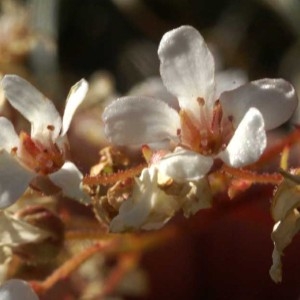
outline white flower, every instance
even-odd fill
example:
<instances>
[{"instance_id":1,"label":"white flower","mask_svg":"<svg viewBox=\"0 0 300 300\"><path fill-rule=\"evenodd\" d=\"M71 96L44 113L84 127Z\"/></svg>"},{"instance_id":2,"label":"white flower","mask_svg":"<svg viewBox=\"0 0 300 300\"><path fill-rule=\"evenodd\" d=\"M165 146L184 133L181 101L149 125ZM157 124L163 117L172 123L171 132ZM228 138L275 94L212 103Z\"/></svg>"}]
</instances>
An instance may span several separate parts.
<instances>
[{"instance_id":1,"label":"white flower","mask_svg":"<svg viewBox=\"0 0 300 300\"><path fill-rule=\"evenodd\" d=\"M13 204L24 192L32 180L38 176L47 176L52 180L55 185L59 186L64 194L73 198L87 202L89 200L80 187L80 183L82 175L73 163L64 161L68 144L66 134L75 111L84 98L88 88L87 82L83 79L73 86L68 97L63 118L61 118L52 102L39 92L33 86L23 79L15 75L5 75L1 82L6 97L10 104L24 116L31 124L31 131L30 135L22 130L18 136L11 122L4 117L0 117L0 208L4 208ZM70 175L67 180L66 176L62 181L62 175Z\"/></svg>"},{"instance_id":2,"label":"white flower","mask_svg":"<svg viewBox=\"0 0 300 300\"><path fill-rule=\"evenodd\" d=\"M178 98L180 109L179 113L164 102L150 97L139 97L131 96L121 98L109 105L105 110L103 116L106 135L112 143L119 145L137 145L157 143L169 140L174 144L182 146L180 152L166 156L164 160L164 173L172 178L178 177L185 178L202 178L211 168L214 158L219 158L232 167L241 167L254 162L259 158L266 146L266 130L275 128L289 119L297 105L297 97L293 87L283 79L263 79L250 82L240 86L241 82L238 78L220 82L215 77L215 70L213 57L199 32L190 26L182 26L165 34L160 43L158 51L161 64L160 71L163 82L167 89Z\"/></svg>"},{"instance_id":3,"label":"white flower","mask_svg":"<svg viewBox=\"0 0 300 300\"><path fill-rule=\"evenodd\" d=\"M11 279L4 283L0 288L0 299L3 300L38 300L38 296L36 294L27 282L22 280L16 279Z\"/></svg>"},{"instance_id":4,"label":"white flower","mask_svg":"<svg viewBox=\"0 0 300 300\"><path fill-rule=\"evenodd\" d=\"M200 209L210 207L212 198L206 178L196 181L174 182L172 178L166 176L160 172L160 161L143 170L139 178L137 178L133 190L132 195L121 204L117 217L113 218L110 224L110 232L120 232L140 229L149 230L159 229L175 215L178 210L182 209L186 217L196 213Z\"/></svg>"}]
</instances>

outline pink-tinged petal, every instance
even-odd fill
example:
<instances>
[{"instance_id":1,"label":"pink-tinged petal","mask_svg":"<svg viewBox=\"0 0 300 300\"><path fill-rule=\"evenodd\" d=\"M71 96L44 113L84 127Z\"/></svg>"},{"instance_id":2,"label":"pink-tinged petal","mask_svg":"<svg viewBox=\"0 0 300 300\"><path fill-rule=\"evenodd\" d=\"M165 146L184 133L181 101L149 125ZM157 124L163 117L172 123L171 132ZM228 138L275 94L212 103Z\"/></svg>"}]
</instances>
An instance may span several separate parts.
<instances>
[{"instance_id":1,"label":"pink-tinged petal","mask_svg":"<svg viewBox=\"0 0 300 300\"><path fill-rule=\"evenodd\" d=\"M23 194L27 188L30 182L36 175L36 174L30 171L21 165L14 157L4 150L0 151L0 209L3 209L15 203Z\"/></svg>"},{"instance_id":2,"label":"pink-tinged petal","mask_svg":"<svg viewBox=\"0 0 300 300\"><path fill-rule=\"evenodd\" d=\"M194 28L190 26L182 26L168 32L163 36L159 46L158 53L160 60L160 71L162 79L167 89L179 99L179 104L181 108L193 114L198 118L199 106L197 100L198 97L203 98L210 108L215 100L214 61L213 57L200 33Z\"/></svg>"},{"instance_id":3,"label":"pink-tinged petal","mask_svg":"<svg viewBox=\"0 0 300 300\"><path fill-rule=\"evenodd\" d=\"M160 172L172 178L177 182L181 183L182 182L198 180L202 178L209 172L211 168L214 160L210 157L203 156L195 152L183 149L184 148L177 148L174 152L165 156L157 163L157 167Z\"/></svg>"},{"instance_id":4,"label":"pink-tinged petal","mask_svg":"<svg viewBox=\"0 0 300 300\"><path fill-rule=\"evenodd\" d=\"M13 107L21 113L32 125L31 132L31 136L43 143L47 143L49 139L55 140L61 129L61 118L52 102L48 99L27 81L16 75L5 75L1 82L7 99Z\"/></svg>"},{"instance_id":5,"label":"pink-tinged petal","mask_svg":"<svg viewBox=\"0 0 300 300\"><path fill-rule=\"evenodd\" d=\"M219 154L219 157L227 164L233 167L241 167L252 163L258 160L264 150L266 146L266 135L264 127L264 121L261 113L255 108L250 108L240 123L228 145L226 149Z\"/></svg>"},{"instance_id":6,"label":"pink-tinged petal","mask_svg":"<svg viewBox=\"0 0 300 300\"><path fill-rule=\"evenodd\" d=\"M243 85L248 82L248 77L245 71L244 71L240 69L228 69L228 70L217 72L215 76L216 86L216 91L215 95L217 100L223 92L232 90L237 88Z\"/></svg>"},{"instance_id":7,"label":"pink-tinged petal","mask_svg":"<svg viewBox=\"0 0 300 300\"><path fill-rule=\"evenodd\" d=\"M82 180L83 176L76 166L71 162L65 162L61 169L54 173L47 175L53 183L61 189L64 196L71 198L80 202L87 205L89 204L91 200L87 193L83 189L82 184Z\"/></svg>"},{"instance_id":8,"label":"pink-tinged petal","mask_svg":"<svg viewBox=\"0 0 300 300\"><path fill-rule=\"evenodd\" d=\"M229 92L224 92L220 97L221 104L223 109L224 115L232 116L236 126L241 120L250 107L254 107L258 109L263 116L266 130L274 129L288 120L297 107L298 99L295 91L292 85L288 82L282 79L264 79L253 81Z\"/></svg>"},{"instance_id":9,"label":"pink-tinged petal","mask_svg":"<svg viewBox=\"0 0 300 300\"><path fill-rule=\"evenodd\" d=\"M105 128L105 134L111 142L117 145L140 145L155 142L159 142L168 139L177 139L178 128L180 130L180 121L179 114L165 103L150 97L133 97L124 97L115 101L104 110L103 117Z\"/></svg>"},{"instance_id":10,"label":"pink-tinged petal","mask_svg":"<svg viewBox=\"0 0 300 300\"><path fill-rule=\"evenodd\" d=\"M8 152L10 152L14 147L18 147L19 143L19 138L14 129L13 125L9 120L4 117L0 117L0 149L4 149Z\"/></svg>"},{"instance_id":11,"label":"pink-tinged petal","mask_svg":"<svg viewBox=\"0 0 300 300\"><path fill-rule=\"evenodd\" d=\"M65 135L69 127L74 114L79 105L81 104L85 97L87 93L88 89L88 84L86 80L82 79L78 82L73 86L72 86L66 101L65 111L64 112L62 124L62 128L61 135Z\"/></svg>"},{"instance_id":12,"label":"pink-tinged petal","mask_svg":"<svg viewBox=\"0 0 300 300\"><path fill-rule=\"evenodd\" d=\"M3 300L38 300L38 296L36 294L27 282L22 280L16 279L12 279L7 281L0 287L0 299Z\"/></svg>"}]
</instances>

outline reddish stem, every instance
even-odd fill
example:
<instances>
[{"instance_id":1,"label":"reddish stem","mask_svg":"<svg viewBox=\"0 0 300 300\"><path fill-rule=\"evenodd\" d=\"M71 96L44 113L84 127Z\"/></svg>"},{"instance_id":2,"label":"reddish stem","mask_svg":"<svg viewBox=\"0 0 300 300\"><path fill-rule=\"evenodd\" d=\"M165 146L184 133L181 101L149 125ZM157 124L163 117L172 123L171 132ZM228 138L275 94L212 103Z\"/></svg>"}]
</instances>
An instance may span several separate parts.
<instances>
[{"instance_id":1,"label":"reddish stem","mask_svg":"<svg viewBox=\"0 0 300 300\"><path fill-rule=\"evenodd\" d=\"M225 172L231 175L240 179L248 180L254 183L271 184L279 184L282 180L283 179L282 175L278 173L274 173L270 174L268 173L258 174L255 172L248 170L242 169L232 168L226 165L225 164L222 168Z\"/></svg>"},{"instance_id":2,"label":"reddish stem","mask_svg":"<svg viewBox=\"0 0 300 300\"><path fill-rule=\"evenodd\" d=\"M134 167L127 169L123 171L119 171L115 173L107 175L99 174L101 175L91 176L86 176L83 180L83 184L90 185L88 186L97 185L110 185L115 183L118 181L124 180L128 178L132 178L136 176L141 173L142 170L147 167L147 164L141 164Z\"/></svg>"}]
</instances>

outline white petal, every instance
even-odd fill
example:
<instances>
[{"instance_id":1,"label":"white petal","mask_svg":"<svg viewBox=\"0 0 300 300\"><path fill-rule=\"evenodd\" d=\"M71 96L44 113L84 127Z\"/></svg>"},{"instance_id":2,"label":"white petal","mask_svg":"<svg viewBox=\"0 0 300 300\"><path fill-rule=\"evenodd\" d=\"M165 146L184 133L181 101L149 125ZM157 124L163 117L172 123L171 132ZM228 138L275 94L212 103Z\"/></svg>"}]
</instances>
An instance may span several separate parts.
<instances>
[{"instance_id":1,"label":"white petal","mask_svg":"<svg viewBox=\"0 0 300 300\"><path fill-rule=\"evenodd\" d=\"M273 230L271 237L274 242L274 248L272 256L273 264L270 270L270 274L272 279L276 282L280 282L282 278L282 269L281 257L285 248L290 244L293 238L300 229L300 215L297 209L293 209L283 220L276 223Z\"/></svg>"},{"instance_id":2,"label":"white petal","mask_svg":"<svg viewBox=\"0 0 300 300\"><path fill-rule=\"evenodd\" d=\"M89 196L83 191L82 184L82 180L83 176L76 166L71 162L65 162L61 169L54 173L47 175L56 186L60 187L64 196L71 198L80 202L84 204L89 204L91 200Z\"/></svg>"},{"instance_id":3,"label":"white petal","mask_svg":"<svg viewBox=\"0 0 300 300\"><path fill-rule=\"evenodd\" d=\"M164 102L148 97L133 97L135 96L121 98L115 101L106 108L103 114L103 119L105 127L105 134L111 142L117 145L140 145L155 142L159 142L168 139L177 139L177 133L180 126L180 119L178 113Z\"/></svg>"},{"instance_id":4,"label":"white petal","mask_svg":"<svg viewBox=\"0 0 300 300\"><path fill-rule=\"evenodd\" d=\"M16 75L5 75L2 81L2 85L6 96L11 105L21 113L32 125L31 132L32 137L46 144L50 136L53 141L57 137L61 129L61 118L52 102L48 99L27 81Z\"/></svg>"},{"instance_id":5,"label":"white petal","mask_svg":"<svg viewBox=\"0 0 300 300\"><path fill-rule=\"evenodd\" d=\"M300 207L300 186L288 179L285 179L278 187L275 194L272 202L271 211L273 219L277 222L285 218L290 211L297 207Z\"/></svg>"},{"instance_id":6,"label":"white petal","mask_svg":"<svg viewBox=\"0 0 300 300\"><path fill-rule=\"evenodd\" d=\"M65 135L69 127L74 114L79 105L81 104L85 97L87 93L88 89L88 84L86 80L82 79L78 82L73 86L72 86L66 101L65 111L64 112L62 124L62 129L61 136Z\"/></svg>"},{"instance_id":7,"label":"white petal","mask_svg":"<svg viewBox=\"0 0 300 300\"><path fill-rule=\"evenodd\" d=\"M0 246L8 246L12 247L24 244L41 241L50 236L50 233L39 228L31 225L26 222L15 217L9 214L4 211L0 212L0 224L1 228L0 239Z\"/></svg>"},{"instance_id":8,"label":"white petal","mask_svg":"<svg viewBox=\"0 0 300 300\"><path fill-rule=\"evenodd\" d=\"M228 69L228 70L217 72L215 76L216 86L216 99L218 99L221 94L221 93L235 89L243 85L248 82L248 77L245 71L244 71L240 69Z\"/></svg>"},{"instance_id":9,"label":"white petal","mask_svg":"<svg viewBox=\"0 0 300 300\"><path fill-rule=\"evenodd\" d=\"M0 151L0 209L3 209L15 203L23 194L27 188L30 182L36 175L36 174L30 171L25 168L11 155L4 150Z\"/></svg>"},{"instance_id":10,"label":"white petal","mask_svg":"<svg viewBox=\"0 0 300 300\"><path fill-rule=\"evenodd\" d=\"M9 120L4 117L0 117L0 149L4 149L8 152L10 152L14 147L18 147L19 143L19 138L14 129L13 125Z\"/></svg>"},{"instance_id":11,"label":"white petal","mask_svg":"<svg viewBox=\"0 0 300 300\"><path fill-rule=\"evenodd\" d=\"M180 107L194 114L198 119L199 115L198 113L199 109L197 98L202 97L210 108L215 100L214 88L214 61L213 57L200 33L194 28L190 26L182 26L168 32L163 36L159 46L158 53L161 62L160 71L163 81L167 89L179 99Z\"/></svg>"},{"instance_id":12,"label":"white petal","mask_svg":"<svg viewBox=\"0 0 300 300\"><path fill-rule=\"evenodd\" d=\"M274 129L288 120L296 108L298 103L297 96L293 87L290 83L282 79L269 79L264 79L253 81L229 92L224 92L220 97L224 115L232 116L236 125L240 122L246 112L251 107L257 108L263 116L266 130Z\"/></svg>"},{"instance_id":13,"label":"white petal","mask_svg":"<svg viewBox=\"0 0 300 300\"><path fill-rule=\"evenodd\" d=\"M213 159L210 157L203 156L195 152L187 150L181 148L177 148L174 152L163 157L156 165L160 172L172 178L179 183L189 181L199 180L208 173L213 163Z\"/></svg>"},{"instance_id":14,"label":"white petal","mask_svg":"<svg viewBox=\"0 0 300 300\"><path fill-rule=\"evenodd\" d=\"M227 148L218 155L224 162L233 167L241 167L254 162L257 161L263 152L266 146L266 135L264 127L264 121L262 116L260 112L255 108L250 108L240 123L228 145Z\"/></svg>"},{"instance_id":15,"label":"white petal","mask_svg":"<svg viewBox=\"0 0 300 300\"><path fill-rule=\"evenodd\" d=\"M0 299L3 300L38 300L38 297L27 282L22 280L15 279L11 279L4 283L0 288Z\"/></svg>"},{"instance_id":16,"label":"white petal","mask_svg":"<svg viewBox=\"0 0 300 300\"><path fill-rule=\"evenodd\" d=\"M201 209L211 208L212 204L212 195L210 186L207 177L203 177L203 178L197 181L191 181L187 183L188 187L187 191L184 196L182 208L185 217L190 217L188 216L193 215L196 213Z\"/></svg>"},{"instance_id":17,"label":"white petal","mask_svg":"<svg viewBox=\"0 0 300 300\"><path fill-rule=\"evenodd\" d=\"M172 196L168 195L157 186L157 169L153 166L150 167L143 170L139 179L137 180L131 197L122 204L119 210L119 214L111 221L110 228L110 232L120 232L139 229L152 230L161 228L174 214L178 210L179 206L178 202Z\"/></svg>"}]
</instances>

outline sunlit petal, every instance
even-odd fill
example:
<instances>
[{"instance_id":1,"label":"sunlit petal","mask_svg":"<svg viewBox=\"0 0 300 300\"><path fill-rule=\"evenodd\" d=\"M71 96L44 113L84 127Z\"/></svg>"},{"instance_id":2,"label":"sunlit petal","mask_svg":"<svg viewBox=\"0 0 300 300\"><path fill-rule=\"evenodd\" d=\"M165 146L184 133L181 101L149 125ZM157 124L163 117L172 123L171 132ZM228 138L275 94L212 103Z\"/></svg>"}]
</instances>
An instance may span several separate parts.
<instances>
[{"instance_id":1,"label":"sunlit petal","mask_svg":"<svg viewBox=\"0 0 300 300\"><path fill-rule=\"evenodd\" d=\"M19 138L14 129L13 125L9 120L4 117L0 117L0 150L3 149L4 149L8 152L10 152L14 147L18 147L19 143Z\"/></svg>"},{"instance_id":2,"label":"sunlit petal","mask_svg":"<svg viewBox=\"0 0 300 300\"><path fill-rule=\"evenodd\" d=\"M49 138L55 139L58 135L61 129L61 118L52 102L48 99L27 81L16 75L5 75L2 81L2 85L7 99L13 107L19 111L32 125L31 132L32 137L46 143Z\"/></svg>"},{"instance_id":3,"label":"sunlit petal","mask_svg":"<svg viewBox=\"0 0 300 300\"><path fill-rule=\"evenodd\" d=\"M241 167L254 162L260 157L264 150L266 146L266 135L264 127L264 121L262 116L260 112L255 108L251 108L246 114L240 123L228 145L226 149L219 154L219 157L226 163L231 166L236 167Z\"/></svg>"},{"instance_id":4,"label":"sunlit petal","mask_svg":"<svg viewBox=\"0 0 300 300\"><path fill-rule=\"evenodd\" d=\"M172 178L178 182L183 182L195 180L199 180L208 173L213 163L213 159L210 157L203 156L195 152L183 149L184 148L177 148L174 152L165 156L157 163L157 167L159 171L168 176Z\"/></svg>"},{"instance_id":5,"label":"sunlit petal","mask_svg":"<svg viewBox=\"0 0 300 300\"><path fill-rule=\"evenodd\" d=\"M86 80L82 79L73 86L72 86L66 101L66 105L63 117L62 125L62 129L61 136L65 135L69 127L74 114L79 105L81 104L85 97L87 93L88 89L88 84Z\"/></svg>"},{"instance_id":6,"label":"sunlit petal","mask_svg":"<svg viewBox=\"0 0 300 300\"><path fill-rule=\"evenodd\" d=\"M289 119L296 108L298 104L298 99L295 91L292 85L288 82L282 79L270 79L266 78L250 82L234 90L221 94L220 99L224 114L233 117L234 124L237 125L241 120L250 107L254 107L258 109L263 116L265 124L265 129L268 130L278 127Z\"/></svg>"},{"instance_id":7,"label":"sunlit petal","mask_svg":"<svg viewBox=\"0 0 300 300\"><path fill-rule=\"evenodd\" d=\"M160 72L164 83L168 90L177 97L181 108L197 116L199 109L197 101L198 96L206 101L207 106L211 107L215 101L214 84L214 59L200 33L194 28L190 26L182 26L170 31L165 34L162 39L159 46L158 53L161 62L160 67Z\"/></svg>"},{"instance_id":8,"label":"sunlit petal","mask_svg":"<svg viewBox=\"0 0 300 300\"><path fill-rule=\"evenodd\" d=\"M180 119L178 113L164 102L148 97L133 97L135 96L121 98L115 101L106 108L103 114L103 119L105 127L105 134L111 142L117 145L139 145L154 142L158 142L167 139L177 139L177 134L180 127Z\"/></svg>"},{"instance_id":9,"label":"sunlit petal","mask_svg":"<svg viewBox=\"0 0 300 300\"><path fill-rule=\"evenodd\" d=\"M84 204L89 204L91 200L89 196L83 190L82 185L82 181L83 175L73 163L68 161L61 167L58 171L48 175L51 180L56 186L60 187L64 196L71 198L80 202Z\"/></svg>"}]
</instances>

